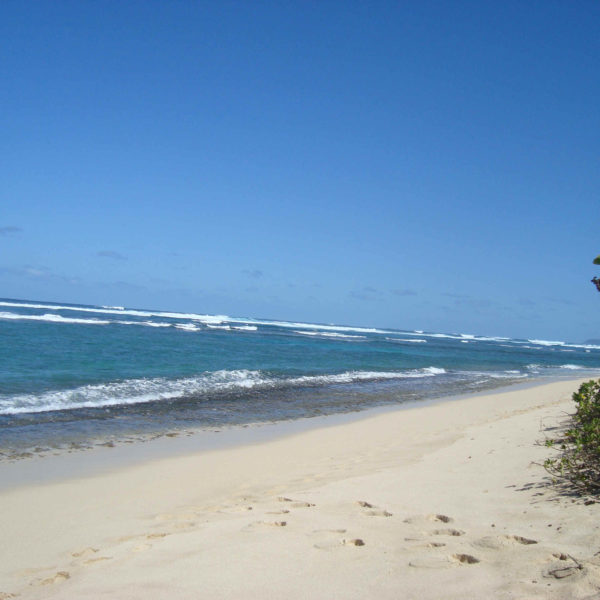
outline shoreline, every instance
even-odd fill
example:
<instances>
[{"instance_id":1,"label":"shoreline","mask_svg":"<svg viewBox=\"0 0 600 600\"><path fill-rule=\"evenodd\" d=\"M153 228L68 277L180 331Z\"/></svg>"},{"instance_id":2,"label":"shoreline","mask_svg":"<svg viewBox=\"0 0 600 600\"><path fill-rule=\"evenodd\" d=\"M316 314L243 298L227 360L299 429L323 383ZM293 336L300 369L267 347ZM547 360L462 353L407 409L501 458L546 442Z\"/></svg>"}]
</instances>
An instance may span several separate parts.
<instances>
[{"instance_id":1,"label":"shoreline","mask_svg":"<svg viewBox=\"0 0 600 600\"><path fill-rule=\"evenodd\" d=\"M0 516L6 553L0 578L0 597L47 598L197 598L199 594L217 598L334 598L440 598L488 597L501 598L588 598L600 588L600 566L593 561L598 544L598 504L586 505L558 495L540 464L549 450L535 443L543 436L539 423L555 423L572 405L571 396L581 380L576 378L492 392L381 410L377 414L353 413L350 421L311 428L246 444L155 458L141 462L0 491ZM575 557L584 568L578 568L569 557Z\"/></svg>"},{"instance_id":2,"label":"shoreline","mask_svg":"<svg viewBox=\"0 0 600 600\"><path fill-rule=\"evenodd\" d=\"M343 412L269 422L260 422L214 428L193 428L183 431L127 440L115 440L113 444L100 443L75 449L60 449L50 454L35 454L31 457L0 460L0 492L23 486L63 481L79 477L99 474L158 460L267 442L315 429L322 429L355 422L382 414L415 409L443 403L533 388L562 381L580 381L582 378L547 377L519 381L486 390L373 406L357 411Z\"/></svg>"}]
</instances>

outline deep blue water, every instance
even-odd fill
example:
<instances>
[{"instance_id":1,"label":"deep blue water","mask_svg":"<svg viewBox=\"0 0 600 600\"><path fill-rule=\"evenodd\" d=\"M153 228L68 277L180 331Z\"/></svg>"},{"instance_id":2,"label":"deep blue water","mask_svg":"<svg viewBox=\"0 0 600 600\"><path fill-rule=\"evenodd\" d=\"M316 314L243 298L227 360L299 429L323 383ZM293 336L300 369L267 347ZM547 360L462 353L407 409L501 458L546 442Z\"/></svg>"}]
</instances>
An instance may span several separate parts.
<instances>
[{"instance_id":1,"label":"deep blue water","mask_svg":"<svg viewBox=\"0 0 600 600\"><path fill-rule=\"evenodd\" d=\"M6 453L37 445L53 447L140 434L159 434L168 431L261 422L346 411L490 388L532 378L596 374L600 366L600 347L535 340L518 340L466 335L310 324L111 307L73 305L3 299L0 303L0 449Z\"/></svg>"}]
</instances>

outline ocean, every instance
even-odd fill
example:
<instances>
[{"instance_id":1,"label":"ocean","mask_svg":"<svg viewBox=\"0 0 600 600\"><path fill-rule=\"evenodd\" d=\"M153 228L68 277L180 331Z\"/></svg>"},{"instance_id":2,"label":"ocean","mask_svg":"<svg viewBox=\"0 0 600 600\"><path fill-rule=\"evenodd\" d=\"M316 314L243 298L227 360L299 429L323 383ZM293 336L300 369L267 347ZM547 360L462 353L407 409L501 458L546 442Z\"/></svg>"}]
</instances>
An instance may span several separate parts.
<instances>
[{"instance_id":1,"label":"ocean","mask_svg":"<svg viewBox=\"0 0 600 600\"><path fill-rule=\"evenodd\" d=\"M596 375L600 366L600 346L531 339L512 339L460 333L443 333L293 322L131 308L3 299L0 304L0 459L6 460L168 435L363 410L380 405L393 405L491 389L533 379Z\"/></svg>"}]
</instances>

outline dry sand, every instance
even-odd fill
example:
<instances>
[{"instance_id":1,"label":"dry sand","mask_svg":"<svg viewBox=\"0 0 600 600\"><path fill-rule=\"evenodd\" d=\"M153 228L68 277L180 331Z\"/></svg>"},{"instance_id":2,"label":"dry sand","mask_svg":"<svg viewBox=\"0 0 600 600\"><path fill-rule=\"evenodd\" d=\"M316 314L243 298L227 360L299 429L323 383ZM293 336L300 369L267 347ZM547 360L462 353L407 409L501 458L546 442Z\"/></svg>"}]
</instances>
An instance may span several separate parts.
<instances>
[{"instance_id":1,"label":"dry sand","mask_svg":"<svg viewBox=\"0 0 600 600\"><path fill-rule=\"evenodd\" d=\"M550 451L534 442L544 436L539 424L553 425L563 412L572 410L571 395L578 382L560 382L383 413L346 424L310 430L295 435L256 444L151 461L88 477L17 487L0 493L0 598L91 599L308 598L339 599L600 598L600 504L589 504L557 493L540 464Z\"/></svg>"}]
</instances>

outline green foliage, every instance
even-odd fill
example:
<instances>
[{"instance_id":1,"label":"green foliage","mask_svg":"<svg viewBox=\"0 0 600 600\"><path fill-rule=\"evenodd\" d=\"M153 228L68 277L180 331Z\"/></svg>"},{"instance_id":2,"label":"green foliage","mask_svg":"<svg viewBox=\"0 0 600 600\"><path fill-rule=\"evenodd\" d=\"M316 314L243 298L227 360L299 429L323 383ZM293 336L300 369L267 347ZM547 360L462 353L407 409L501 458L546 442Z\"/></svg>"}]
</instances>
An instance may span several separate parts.
<instances>
[{"instance_id":1,"label":"green foliage","mask_svg":"<svg viewBox=\"0 0 600 600\"><path fill-rule=\"evenodd\" d=\"M600 292L600 278L596 277L594 277L591 281L596 287L599 292ZM600 265L600 255L594 259L593 263L597 265Z\"/></svg>"},{"instance_id":2,"label":"green foliage","mask_svg":"<svg viewBox=\"0 0 600 600\"><path fill-rule=\"evenodd\" d=\"M558 438L546 441L546 446L556 449L559 453L557 457L546 460L544 466L555 477L569 482L582 491L596 494L600 493L600 381L591 380L581 385L578 391L573 394L573 399L576 405L576 412L571 416L566 428Z\"/></svg>"}]
</instances>

